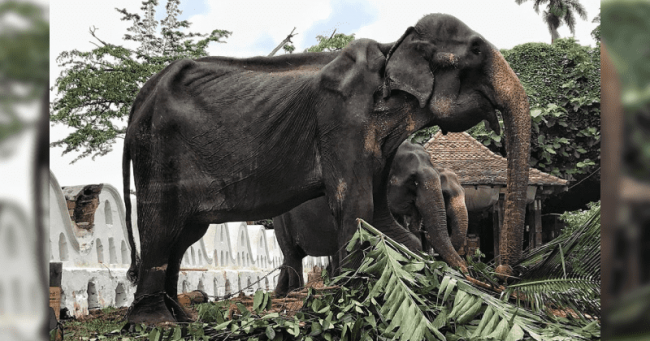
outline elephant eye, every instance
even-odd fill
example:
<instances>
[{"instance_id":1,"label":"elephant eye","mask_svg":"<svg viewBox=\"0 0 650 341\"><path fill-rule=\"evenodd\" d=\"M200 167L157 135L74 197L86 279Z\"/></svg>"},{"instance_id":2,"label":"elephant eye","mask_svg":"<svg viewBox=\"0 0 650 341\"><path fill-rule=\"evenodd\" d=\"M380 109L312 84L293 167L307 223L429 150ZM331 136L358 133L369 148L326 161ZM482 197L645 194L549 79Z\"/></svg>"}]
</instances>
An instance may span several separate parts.
<instances>
[{"instance_id":1,"label":"elephant eye","mask_svg":"<svg viewBox=\"0 0 650 341\"><path fill-rule=\"evenodd\" d=\"M483 42L481 38L479 37L473 37L475 38L471 39L470 47L470 51L475 55L480 55L481 53L481 47Z\"/></svg>"}]
</instances>

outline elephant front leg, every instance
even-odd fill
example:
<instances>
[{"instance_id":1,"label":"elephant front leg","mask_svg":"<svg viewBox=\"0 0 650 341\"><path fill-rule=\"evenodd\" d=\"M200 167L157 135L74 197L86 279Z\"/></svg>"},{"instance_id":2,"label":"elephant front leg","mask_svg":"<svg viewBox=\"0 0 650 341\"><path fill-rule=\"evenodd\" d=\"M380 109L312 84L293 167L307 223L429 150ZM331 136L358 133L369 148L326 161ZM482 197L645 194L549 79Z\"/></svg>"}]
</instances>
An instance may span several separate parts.
<instances>
[{"instance_id":1,"label":"elephant front leg","mask_svg":"<svg viewBox=\"0 0 650 341\"><path fill-rule=\"evenodd\" d=\"M289 255L284 257L284 262L282 266L277 285L274 291L276 297L284 297L290 292L304 286L303 270L302 261L302 257L297 257L293 255Z\"/></svg>"},{"instance_id":2,"label":"elephant front leg","mask_svg":"<svg viewBox=\"0 0 650 341\"><path fill-rule=\"evenodd\" d=\"M359 183L355 181L346 182L341 180L333 193L328 193L328 200L333 214L338 225L338 256L341 266L355 268L359 267L361 263L361 259L352 259L347 257L348 253L346 249L348 243L356 232L358 226L357 219L363 219L372 225L373 211L372 187L370 181Z\"/></svg>"},{"instance_id":3,"label":"elephant front leg","mask_svg":"<svg viewBox=\"0 0 650 341\"><path fill-rule=\"evenodd\" d=\"M126 319L131 324L145 323L150 325L162 322L175 322L176 320L172 313L167 307L167 303L170 299L168 296L164 286L167 275L168 265L166 262L169 256L162 254L165 252L146 252L142 251L142 264L140 268L136 292L132 303L127 313Z\"/></svg>"},{"instance_id":4,"label":"elephant front leg","mask_svg":"<svg viewBox=\"0 0 650 341\"><path fill-rule=\"evenodd\" d=\"M191 322L193 321L182 306L178 302L178 284L180 268L183 257L187 249L204 235L210 224L186 224L176 240L175 244L171 249L165 281L165 290L167 294L167 298L166 303L168 308L179 322Z\"/></svg>"}]
</instances>

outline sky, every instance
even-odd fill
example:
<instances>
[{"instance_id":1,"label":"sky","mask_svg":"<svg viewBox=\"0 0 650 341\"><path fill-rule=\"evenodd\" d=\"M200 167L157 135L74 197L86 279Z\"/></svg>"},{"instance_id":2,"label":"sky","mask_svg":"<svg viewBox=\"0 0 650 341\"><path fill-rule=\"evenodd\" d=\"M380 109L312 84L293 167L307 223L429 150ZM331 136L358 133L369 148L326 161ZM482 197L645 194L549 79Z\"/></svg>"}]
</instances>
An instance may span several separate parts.
<instances>
[{"instance_id":1,"label":"sky","mask_svg":"<svg viewBox=\"0 0 650 341\"><path fill-rule=\"evenodd\" d=\"M551 36L540 15L533 10L532 1L519 5L513 0L430 0L422 1L312 0L308 1L290 0L275 1L243 0L233 1L195 0L181 2L180 8L183 12L180 17L192 23L190 31L205 33L220 29L234 32L223 44L211 44L207 51L211 55L242 57L268 55L295 27L297 35L292 39L298 53L315 44L317 35L329 36L336 29L336 33L355 34L355 38L369 38L384 43L396 41L408 27L413 25L423 16L430 13L447 13L455 16L500 49L508 49L527 42L550 42ZM121 40L131 22L120 21L121 15L114 8L125 8L132 13L138 13L141 1L125 0L99 1L77 0L52 0L50 4L51 33L50 68L51 87L62 70L56 63L56 58L61 52L73 50L89 51L96 47L88 29L96 28L96 35L104 41L132 48L137 46ZM50 148L50 168L62 186L107 183L122 191L122 175L121 162L123 143L119 138L111 153L93 160L89 157L70 164L78 154L72 153L61 156L63 148ZM587 21L577 18L575 37L581 45L596 46L590 34L597 24L591 22L600 10L600 0L580 0L587 12ZM64 138L72 130L59 124L51 127L50 138L53 142ZM164 18L166 0L160 0L156 19ZM563 26L558 30L561 37L572 36L567 27ZM51 100L57 97L57 93L51 92Z\"/></svg>"}]
</instances>

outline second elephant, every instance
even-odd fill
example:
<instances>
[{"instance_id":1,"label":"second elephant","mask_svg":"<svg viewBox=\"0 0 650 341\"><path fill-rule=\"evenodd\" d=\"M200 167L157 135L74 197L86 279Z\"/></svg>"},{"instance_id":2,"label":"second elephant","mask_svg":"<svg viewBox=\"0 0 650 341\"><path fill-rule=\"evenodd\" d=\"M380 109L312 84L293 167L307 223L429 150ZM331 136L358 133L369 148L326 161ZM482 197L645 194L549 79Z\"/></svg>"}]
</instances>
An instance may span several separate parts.
<instances>
[{"instance_id":1,"label":"second elephant","mask_svg":"<svg viewBox=\"0 0 650 341\"><path fill-rule=\"evenodd\" d=\"M449 265L465 268L465 264L457 252L464 245L468 223L464 191L455 173L448 169L434 167L430 160L429 155L422 146L405 141L398 149L391 167L388 188L389 209L398 222L412 233L422 239L423 245L431 245ZM306 202L290 211L273 219L276 237L284 256L284 262L275 291L277 295L283 295L304 285L302 274L302 259L306 256L332 256L334 268L338 267L338 250L344 246L338 245L337 234L337 225L324 197L320 197ZM379 223L379 229L388 236L399 235L401 231L381 228ZM429 239L422 238L422 231L428 232Z\"/></svg>"}]
</instances>

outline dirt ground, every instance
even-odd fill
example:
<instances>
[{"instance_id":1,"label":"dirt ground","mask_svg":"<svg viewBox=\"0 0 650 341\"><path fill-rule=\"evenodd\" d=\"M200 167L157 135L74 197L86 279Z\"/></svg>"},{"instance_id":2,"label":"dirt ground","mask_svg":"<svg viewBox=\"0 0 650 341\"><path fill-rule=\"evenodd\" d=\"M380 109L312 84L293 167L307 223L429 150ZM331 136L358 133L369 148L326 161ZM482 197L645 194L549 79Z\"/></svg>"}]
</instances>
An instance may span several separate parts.
<instances>
[{"instance_id":1,"label":"dirt ground","mask_svg":"<svg viewBox=\"0 0 650 341\"><path fill-rule=\"evenodd\" d=\"M119 331L125 323L125 317L128 307L121 308L110 308L98 310L91 310L90 314L76 319L61 320L63 328L64 334L63 340L122 340ZM327 290L335 287L324 287L320 268L316 267L308 274L308 281L304 288L290 293L286 298L272 298L272 308L268 313L275 312L291 316L302 308L303 300L307 296L308 288L312 288L318 291ZM231 303L229 307L229 317L234 312L239 313L235 302L239 302L252 311L254 296L247 296L242 292L238 296L228 299ZM197 319L199 314L192 304L186 310L192 318ZM163 323L158 326L170 326L175 325L172 323Z\"/></svg>"}]
</instances>

